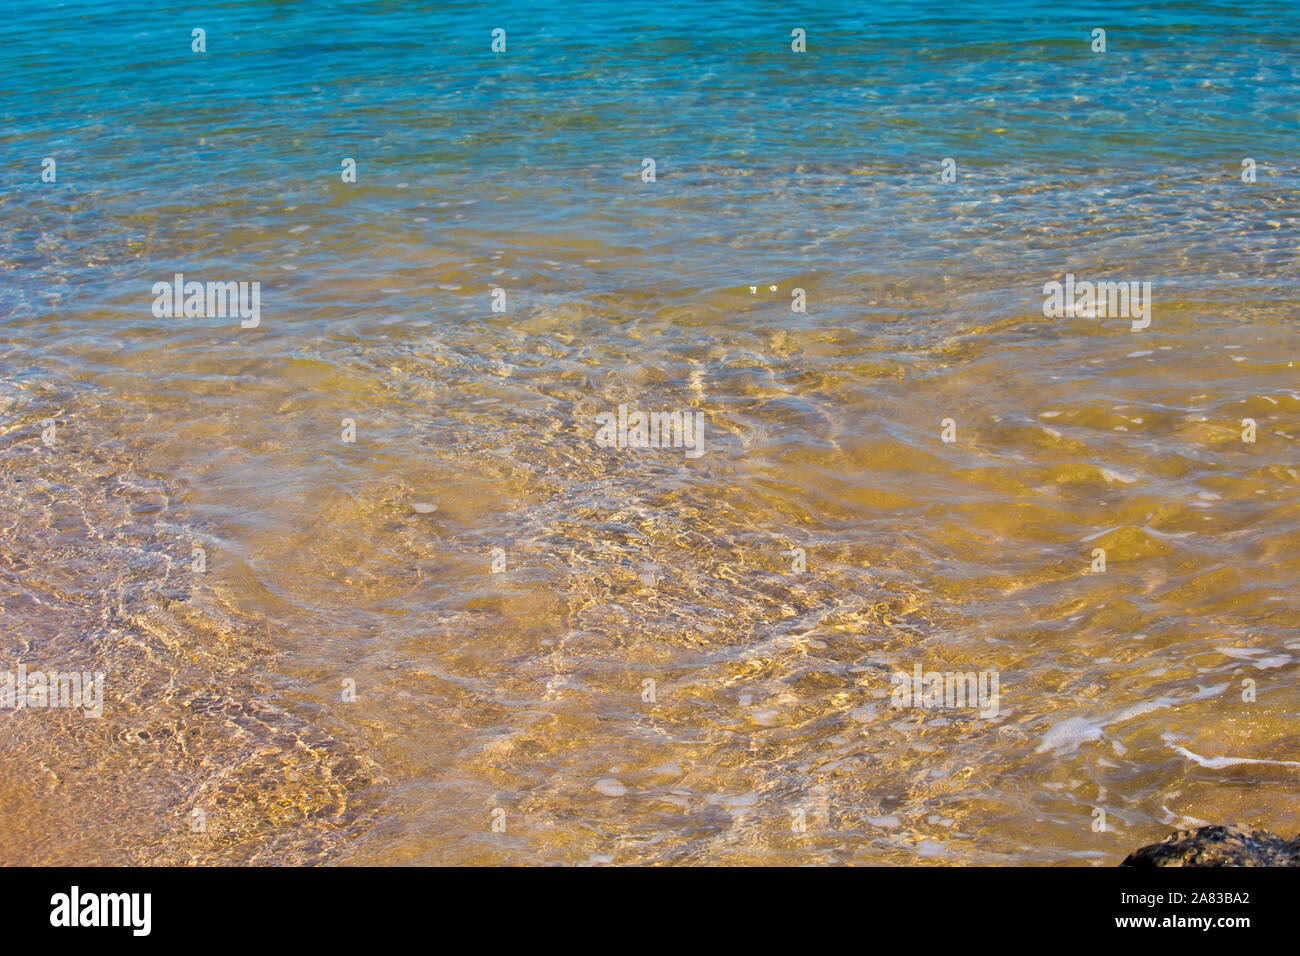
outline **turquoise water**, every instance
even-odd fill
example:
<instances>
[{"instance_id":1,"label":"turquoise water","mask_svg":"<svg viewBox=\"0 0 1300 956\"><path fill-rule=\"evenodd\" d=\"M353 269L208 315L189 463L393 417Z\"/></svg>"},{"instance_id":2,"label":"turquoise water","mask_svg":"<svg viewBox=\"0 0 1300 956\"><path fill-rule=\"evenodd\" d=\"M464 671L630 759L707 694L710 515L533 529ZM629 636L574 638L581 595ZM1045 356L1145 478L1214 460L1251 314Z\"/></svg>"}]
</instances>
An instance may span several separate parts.
<instances>
[{"instance_id":1,"label":"turquoise water","mask_svg":"<svg viewBox=\"0 0 1300 956\"><path fill-rule=\"evenodd\" d=\"M1110 863L1177 824L1249 822L1293 833L1300 558L1295 331L1300 108L1300 4L568 4L250 3L133 7L110 3L10 5L0 25L0 665L104 671L104 717L25 711L0 723L1 862L621 862ZM594 420L626 404L702 413L707 450L699 459L598 446ZM887 707L891 673L997 671L1005 705L994 718ZM1043 314L1043 285L1067 274L1153 283L1152 326ZM261 282L261 325L154 314L152 286L174 277ZM791 573L792 548L807 550L807 573Z\"/></svg>"},{"instance_id":2,"label":"turquoise water","mask_svg":"<svg viewBox=\"0 0 1300 956\"><path fill-rule=\"evenodd\" d=\"M1221 218L1243 155L1257 159L1265 181L1295 167L1297 66L1293 25L1297 6L977 4L794 4L769 13L740 3L659 7L590 3L499 8L402 4L235 4L128 11L117 3L35 7L0 24L0 145L9 171L2 200L9 308L33 317L52 287L130 299L141 281L189 264L254 273L283 271L284 241L338 258L340 267L382 271L393 246L484 253L524 230L561 226L592 241L619 244L645 280L670 281L682 263L706 261L705 283L730 285L733 272L953 270L984 286L990 255L1009 273L1060 269L1112 251L1120 240L1143 244L1146 270L1194 286L1207 278L1185 253L1213 245L1240 280L1278 291L1277 266L1292 255L1289 235L1237 228ZM351 197L334 234L291 240L295 209L340 202L339 162L357 158L365 198ZM653 157L667 190L635 190L644 157ZM1258 219L1292 217L1261 190L1247 208ZM937 178L942 158L955 158L963 187L957 195ZM50 155L60 164L57 186L39 182L40 161ZM190 53L190 29L208 30L209 54ZM807 30L808 53L790 53L790 29ZM1092 28L1109 30L1106 54L1090 52ZM491 29L507 28L507 54L491 53ZM573 284L587 291L614 277L582 275ZM167 245L144 252L129 245L146 235ZM1019 283L989 291L1024 299Z\"/></svg>"}]
</instances>

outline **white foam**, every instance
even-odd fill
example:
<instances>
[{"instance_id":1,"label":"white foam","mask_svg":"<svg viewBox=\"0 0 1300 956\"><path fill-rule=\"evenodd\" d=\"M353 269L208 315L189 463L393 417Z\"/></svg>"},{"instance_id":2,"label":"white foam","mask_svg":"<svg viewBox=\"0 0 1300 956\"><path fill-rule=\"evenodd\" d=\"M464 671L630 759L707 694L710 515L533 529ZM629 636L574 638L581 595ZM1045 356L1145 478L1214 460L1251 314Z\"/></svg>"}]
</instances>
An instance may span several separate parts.
<instances>
[{"instance_id":1,"label":"white foam","mask_svg":"<svg viewBox=\"0 0 1300 956\"><path fill-rule=\"evenodd\" d=\"M1185 748L1169 742L1166 737L1166 744L1174 751L1203 767L1211 769L1220 769L1231 766L1240 765L1270 765L1296 767L1300 769L1300 761L1285 761L1221 756L1217 757L1206 757L1196 754Z\"/></svg>"},{"instance_id":2,"label":"white foam","mask_svg":"<svg viewBox=\"0 0 1300 956\"><path fill-rule=\"evenodd\" d=\"M1050 750L1069 754L1086 742L1102 739L1105 729L1111 725L1125 722L1147 713L1197 700L1217 696L1230 686L1230 681L1208 687L1197 686L1197 691L1185 697L1164 696L1152 701L1136 704L1123 709L1110 718L1093 722L1083 717L1071 717L1060 722L1048 730L1035 752L1040 753Z\"/></svg>"}]
</instances>

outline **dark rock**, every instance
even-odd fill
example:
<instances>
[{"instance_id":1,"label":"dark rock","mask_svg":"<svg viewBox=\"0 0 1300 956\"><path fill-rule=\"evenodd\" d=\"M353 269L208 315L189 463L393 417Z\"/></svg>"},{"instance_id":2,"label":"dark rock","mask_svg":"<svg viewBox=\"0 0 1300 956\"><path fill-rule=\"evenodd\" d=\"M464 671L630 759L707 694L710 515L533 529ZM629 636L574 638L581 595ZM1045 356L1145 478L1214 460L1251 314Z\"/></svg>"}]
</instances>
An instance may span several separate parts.
<instances>
[{"instance_id":1,"label":"dark rock","mask_svg":"<svg viewBox=\"0 0 1300 956\"><path fill-rule=\"evenodd\" d=\"M1300 866L1300 836L1290 841L1266 831L1215 825L1178 831L1162 842L1145 846L1131 853L1120 865L1130 867L1232 866Z\"/></svg>"}]
</instances>

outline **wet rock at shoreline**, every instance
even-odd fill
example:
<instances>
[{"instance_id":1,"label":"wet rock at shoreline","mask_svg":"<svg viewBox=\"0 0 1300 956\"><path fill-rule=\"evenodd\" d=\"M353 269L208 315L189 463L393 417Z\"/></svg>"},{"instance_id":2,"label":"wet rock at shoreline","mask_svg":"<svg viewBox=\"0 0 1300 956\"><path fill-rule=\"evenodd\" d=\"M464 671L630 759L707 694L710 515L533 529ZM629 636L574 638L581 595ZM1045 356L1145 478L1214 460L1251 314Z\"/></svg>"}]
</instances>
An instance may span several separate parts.
<instances>
[{"instance_id":1,"label":"wet rock at shoreline","mask_svg":"<svg viewBox=\"0 0 1300 956\"><path fill-rule=\"evenodd\" d=\"M1145 846L1131 853L1120 865L1130 867L1232 866L1300 866L1300 836L1290 841L1266 831L1249 829L1242 827L1213 825L1190 830L1179 830L1162 842Z\"/></svg>"}]
</instances>

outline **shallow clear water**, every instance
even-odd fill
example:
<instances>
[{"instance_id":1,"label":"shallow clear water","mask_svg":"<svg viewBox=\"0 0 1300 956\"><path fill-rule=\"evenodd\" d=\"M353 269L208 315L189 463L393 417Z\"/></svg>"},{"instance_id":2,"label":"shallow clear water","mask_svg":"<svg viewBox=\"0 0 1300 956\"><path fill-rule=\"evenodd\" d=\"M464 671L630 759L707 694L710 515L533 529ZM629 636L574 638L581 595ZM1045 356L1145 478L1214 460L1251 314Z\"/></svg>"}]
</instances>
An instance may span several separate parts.
<instances>
[{"instance_id":1,"label":"shallow clear water","mask_svg":"<svg viewBox=\"0 0 1300 956\"><path fill-rule=\"evenodd\" d=\"M735 3L636 8L602 2L508 6L298 3L160 7L146 14L112 2L37 7L0 24L0 669L104 671L104 716L59 709L0 712L0 863L237 862L518 863L1107 863L1194 820L1297 831L1300 398L1295 340L1300 66L1296 5L792 4L773 14ZM1152 282L1152 322L1043 315L1043 284L1066 275ZM703 413L705 453L599 448L595 418L620 406ZM174 275L261 282L261 320L154 317L152 285ZM996 671L1000 713L890 706L892 673ZM807 29L808 53L790 53L791 28ZM191 28L207 29L207 54L190 53ZM1107 53L1088 48L1095 26L1108 29ZM492 28L507 29L507 52L490 52ZM42 158L57 160L57 182L40 182ZM1257 160L1257 183L1241 182L1242 158ZM344 157L357 160L357 183L339 180Z\"/></svg>"}]
</instances>

